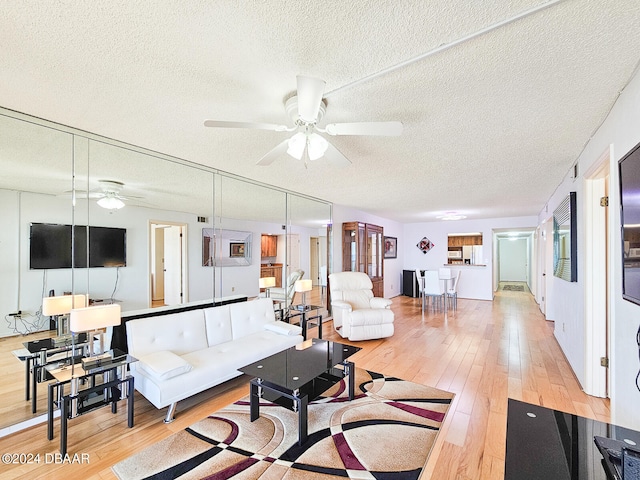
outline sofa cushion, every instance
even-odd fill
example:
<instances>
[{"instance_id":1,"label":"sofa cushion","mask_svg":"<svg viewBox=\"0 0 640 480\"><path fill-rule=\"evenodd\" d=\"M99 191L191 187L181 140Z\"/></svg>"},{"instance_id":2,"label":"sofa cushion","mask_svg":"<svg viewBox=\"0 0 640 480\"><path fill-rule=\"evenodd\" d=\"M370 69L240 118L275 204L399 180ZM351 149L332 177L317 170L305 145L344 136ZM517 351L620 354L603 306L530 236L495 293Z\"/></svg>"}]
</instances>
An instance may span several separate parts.
<instances>
[{"instance_id":1,"label":"sofa cushion","mask_svg":"<svg viewBox=\"0 0 640 480\"><path fill-rule=\"evenodd\" d=\"M225 306L211 307L204 310L208 346L213 346L233 340L232 339L231 316L230 311L231 305L223 305Z\"/></svg>"},{"instance_id":2,"label":"sofa cushion","mask_svg":"<svg viewBox=\"0 0 640 480\"><path fill-rule=\"evenodd\" d=\"M178 355L182 355L189 352L208 348L203 309L196 310L132 320L126 323L129 353L139 359L144 356L157 351L168 350Z\"/></svg>"},{"instance_id":3,"label":"sofa cushion","mask_svg":"<svg viewBox=\"0 0 640 480\"><path fill-rule=\"evenodd\" d=\"M264 323L273 323L275 320L275 316L272 299L268 298L260 298L255 300L229 305L232 332L234 340L257 332L264 331Z\"/></svg>"},{"instance_id":4,"label":"sofa cushion","mask_svg":"<svg viewBox=\"0 0 640 480\"><path fill-rule=\"evenodd\" d=\"M149 376L155 380L166 380L190 371L193 366L179 356L170 351L162 350L140 357L137 365L137 369L144 372Z\"/></svg>"}]
</instances>

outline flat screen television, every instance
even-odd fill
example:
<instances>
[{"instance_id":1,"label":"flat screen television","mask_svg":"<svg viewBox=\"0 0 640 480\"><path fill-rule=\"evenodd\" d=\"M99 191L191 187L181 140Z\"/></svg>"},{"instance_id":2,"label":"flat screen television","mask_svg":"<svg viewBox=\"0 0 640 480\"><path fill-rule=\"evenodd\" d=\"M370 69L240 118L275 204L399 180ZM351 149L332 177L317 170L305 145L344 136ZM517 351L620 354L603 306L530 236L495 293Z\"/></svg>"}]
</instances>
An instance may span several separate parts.
<instances>
[{"instance_id":1,"label":"flat screen television","mask_svg":"<svg viewBox=\"0 0 640 480\"><path fill-rule=\"evenodd\" d=\"M30 269L54 269L75 267L80 268L87 268L87 245L89 254L89 267L119 267L126 266L126 229L105 227L76 225L72 234L72 225L39 223L30 223ZM74 260L72 263L72 250ZM72 249L72 238L74 248Z\"/></svg>"},{"instance_id":2,"label":"flat screen television","mask_svg":"<svg viewBox=\"0 0 640 480\"><path fill-rule=\"evenodd\" d=\"M623 298L636 304L640 304L640 144L638 144L619 161L620 203L620 208L623 267L622 272L622 286Z\"/></svg>"}]
</instances>

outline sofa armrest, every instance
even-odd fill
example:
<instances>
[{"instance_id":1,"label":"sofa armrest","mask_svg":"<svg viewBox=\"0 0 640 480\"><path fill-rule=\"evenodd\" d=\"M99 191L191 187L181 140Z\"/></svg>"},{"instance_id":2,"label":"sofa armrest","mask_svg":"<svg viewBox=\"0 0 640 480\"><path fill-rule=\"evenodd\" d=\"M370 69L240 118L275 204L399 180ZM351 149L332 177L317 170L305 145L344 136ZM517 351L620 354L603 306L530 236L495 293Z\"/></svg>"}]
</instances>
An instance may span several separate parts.
<instances>
[{"instance_id":1,"label":"sofa armrest","mask_svg":"<svg viewBox=\"0 0 640 480\"><path fill-rule=\"evenodd\" d=\"M350 303L342 301L334 301L331 303L332 307L340 309L350 311L348 312L352 311L352 307Z\"/></svg>"},{"instance_id":2,"label":"sofa armrest","mask_svg":"<svg viewBox=\"0 0 640 480\"><path fill-rule=\"evenodd\" d=\"M264 329L278 334L283 335L293 336L302 334L302 330L301 326L289 324L285 322L280 321L277 321L264 324Z\"/></svg>"},{"instance_id":3,"label":"sofa armrest","mask_svg":"<svg viewBox=\"0 0 640 480\"><path fill-rule=\"evenodd\" d=\"M388 308L392 305L392 301L389 299L384 298L380 297L375 297L371 298L370 303L371 308Z\"/></svg>"}]
</instances>

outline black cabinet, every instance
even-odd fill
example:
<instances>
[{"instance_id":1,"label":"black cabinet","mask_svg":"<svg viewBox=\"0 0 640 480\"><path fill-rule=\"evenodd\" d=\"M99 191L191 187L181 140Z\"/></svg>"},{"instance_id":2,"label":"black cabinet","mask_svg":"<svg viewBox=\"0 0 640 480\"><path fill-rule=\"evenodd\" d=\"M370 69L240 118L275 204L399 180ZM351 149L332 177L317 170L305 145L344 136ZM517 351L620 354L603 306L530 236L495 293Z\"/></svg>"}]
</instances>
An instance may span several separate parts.
<instances>
[{"instance_id":1,"label":"black cabinet","mask_svg":"<svg viewBox=\"0 0 640 480\"><path fill-rule=\"evenodd\" d=\"M416 276L416 270L403 270L403 289L402 291L403 295L412 297L416 298L419 296L419 292L420 288L417 281ZM421 274L425 272L421 270Z\"/></svg>"}]
</instances>

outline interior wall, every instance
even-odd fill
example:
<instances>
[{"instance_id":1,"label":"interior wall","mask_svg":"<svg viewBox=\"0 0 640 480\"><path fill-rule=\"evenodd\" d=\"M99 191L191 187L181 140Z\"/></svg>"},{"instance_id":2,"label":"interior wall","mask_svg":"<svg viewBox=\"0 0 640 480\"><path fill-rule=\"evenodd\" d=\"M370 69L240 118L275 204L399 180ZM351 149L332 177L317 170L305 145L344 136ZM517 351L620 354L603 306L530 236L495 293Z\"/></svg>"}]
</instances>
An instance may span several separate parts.
<instances>
[{"instance_id":1,"label":"interior wall","mask_svg":"<svg viewBox=\"0 0 640 480\"><path fill-rule=\"evenodd\" d=\"M640 394L635 384L635 378L640 367L636 342L636 334L640 321L640 307L622 299L622 272L619 203L620 196L617 163L628 151L640 141L640 77L636 74L621 94L606 119L594 134L578 159L578 172L587 172L599 159L612 143L614 154L611 159L609 223L609 239L612 255L611 270L612 274L610 375L611 387L610 397L613 423L640 430L640 410L636 407L640 402ZM548 211L552 212L571 191L576 191L578 198L578 281L572 283L558 279L551 274L551 269L547 269L547 317L555 322L555 335L579 380L583 382L585 371L584 281L583 277L585 256L579 252L584 252L585 236L584 220L580 214L584 199L584 189L582 176L574 180L568 174L548 202ZM539 222L549 219L550 213L539 214Z\"/></svg>"},{"instance_id":2,"label":"interior wall","mask_svg":"<svg viewBox=\"0 0 640 480\"><path fill-rule=\"evenodd\" d=\"M490 219L428 222L408 224L404 225L403 241L399 243L398 249L404 251L403 260L404 269L411 270L418 269L437 269L448 263L448 234L479 232L483 234L483 244L484 266L460 265L451 266L462 271L458 286L458 296L462 298L489 300L493 300L494 283L493 262L494 258L493 229L504 229L533 228L536 224L536 217L511 217ZM425 236L434 243L434 247L425 254L415 246Z\"/></svg>"},{"instance_id":3,"label":"interior wall","mask_svg":"<svg viewBox=\"0 0 640 480\"><path fill-rule=\"evenodd\" d=\"M3 207L0 212L3 228L0 232L1 262L4 271L17 274L0 276L0 314L3 318L19 309L34 316L41 308L43 294L54 288L56 294L73 291L88 292L93 299L110 299L112 294L124 311L147 309L150 289L149 221L187 223L187 245L186 259L188 271L189 301L211 299L213 289L213 267L202 266L202 228L210 225L197 222L197 215L138 207L130 205L118 211L108 211L97 207L90 212L91 225L122 228L127 228L127 267L76 269L72 279L72 269L29 270L29 223L37 222L72 224L69 198L21 192L0 190L0 201ZM258 279L260 270L260 233L276 231L282 226L269 223L224 219L224 228L253 232L252 253L252 264L247 266L217 268L216 296L242 295L255 296L259 293ZM317 229L292 226L292 230L308 245L309 237L318 234ZM9 322L0 322L0 337L14 335L13 319L9 317ZM309 269L309 252L302 248L301 259L303 269ZM21 282L13 281L20 274ZM15 233L20 229L20 241ZM43 326L48 328L48 321Z\"/></svg>"},{"instance_id":4,"label":"interior wall","mask_svg":"<svg viewBox=\"0 0 640 480\"><path fill-rule=\"evenodd\" d=\"M499 280L503 282L507 281L520 282L528 282L528 247L526 238L518 238L514 239L500 238L499 245L498 254L500 258Z\"/></svg>"}]
</instances>

